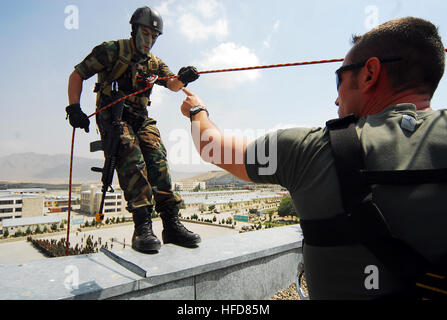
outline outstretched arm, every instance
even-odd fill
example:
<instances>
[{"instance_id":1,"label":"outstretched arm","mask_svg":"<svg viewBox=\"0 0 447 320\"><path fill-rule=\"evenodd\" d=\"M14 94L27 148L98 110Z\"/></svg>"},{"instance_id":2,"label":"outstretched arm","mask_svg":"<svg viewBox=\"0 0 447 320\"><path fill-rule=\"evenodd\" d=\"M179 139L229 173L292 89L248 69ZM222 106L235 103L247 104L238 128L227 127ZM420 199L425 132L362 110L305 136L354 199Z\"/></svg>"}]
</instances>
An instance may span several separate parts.
<instances>
[{"instance_id":1,"label":"outstretched arm","mask_svg":"<svg viewBox=\"0 0 447 320\"><path fill-rule=\"evenodd\" d=\"M68 95L69 105L80 103L80 99L82 91L83 85L83 81L79 73L75 70L76 71L73 71L69 78L68 89Z\"/></svg>"},{"instance_id":2,"label":"outstretched arm","mask_svg":"<svg viewBox=\"0 0 447 320\"><path fill-rule=\"evenodd\" d=\"M210 120L207 112L201 111L191 117L191 126L192 136L195 146L203 160L213 164L229 172L235 176L246 181L251 181L247 173L244 162L244 157L248 142L245 138L233 136L224 136L220 131ZM206 107L200 98L187 89L183 88L183 90L187 96L181 107L181 112L185 117L190 118L190 112L191 108L198 106Z\"/></svg>"}]
</instances>

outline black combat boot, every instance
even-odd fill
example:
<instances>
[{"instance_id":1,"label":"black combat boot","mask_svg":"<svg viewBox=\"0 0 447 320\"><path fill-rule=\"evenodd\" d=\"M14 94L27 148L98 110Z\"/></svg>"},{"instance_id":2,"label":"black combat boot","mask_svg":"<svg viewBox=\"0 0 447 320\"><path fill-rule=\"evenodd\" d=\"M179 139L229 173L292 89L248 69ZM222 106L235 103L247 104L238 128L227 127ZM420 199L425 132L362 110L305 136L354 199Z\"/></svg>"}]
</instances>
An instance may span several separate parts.
<instances>
[{"instance_id":1,"label":"black combat boot","mask_svg":"<svg viewBox=\"0 0 447 320\"><path fill-rule=\"evenodd\" d=\"M150 252L158 251L161 247L161 243L159 239L154 235L152 228L152 219L151 221L152 207L150 206L146 206L144 207L138 208L133 211L133 218L135 227L132 239L132 248L137 251L145 253Z\"/></svg>"},{"instance_id":2,"label":"black combat boot","mask_svg":"<svg viewBox=\"0 0 447 320\"><path fill-rule=\"evenodd\" d=\"M184 227L184 226L180 221L178 216L179 208L175 208L161 213L159 214L162 219L163 227L162 238L164 244L171 243L181 246L188 247L196 247L199 242L200 244L201 240L199 235L192 232Z\"/></svg>"}]
</instances>

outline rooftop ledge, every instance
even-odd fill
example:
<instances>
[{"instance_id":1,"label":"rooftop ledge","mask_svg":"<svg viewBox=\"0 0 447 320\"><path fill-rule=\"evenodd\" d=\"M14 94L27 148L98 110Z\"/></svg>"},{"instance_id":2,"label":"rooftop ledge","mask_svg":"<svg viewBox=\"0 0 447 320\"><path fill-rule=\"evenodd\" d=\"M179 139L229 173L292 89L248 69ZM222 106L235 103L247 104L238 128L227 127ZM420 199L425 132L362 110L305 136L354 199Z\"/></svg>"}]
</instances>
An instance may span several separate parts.
<instances>
[{"instance_id":1,"label":"rooftop ledge","mask_svg":"<svg viewBox=\"0 0 447 320\"><path fill-rule=\"evenodd\" d=\"M162 246L158 254L141 254L130 248L111 251L104 250L95 254L46 259L17 264L0 264L0 299L5 300L33 300L86 299L91 300L114 299L187 300L260 300L269 299L277 292L286 288L296 280L297 269L299 261L302 257L301 250L302 233L299 224L208 239L201 242L198 248L184 248L170 244Z\"/></svg>"}]
</instances>

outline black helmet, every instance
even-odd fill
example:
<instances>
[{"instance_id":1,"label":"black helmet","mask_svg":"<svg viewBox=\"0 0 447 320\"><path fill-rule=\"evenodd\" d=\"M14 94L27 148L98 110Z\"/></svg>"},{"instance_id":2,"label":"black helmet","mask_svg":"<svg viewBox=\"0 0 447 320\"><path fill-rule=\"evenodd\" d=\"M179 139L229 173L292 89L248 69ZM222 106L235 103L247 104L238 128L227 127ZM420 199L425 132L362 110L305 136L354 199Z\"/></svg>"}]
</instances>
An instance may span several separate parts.
<instances>
[{"instance_id":1,"label":"black helmet","mask_svg":"<svg viewBox=\"0 0 447 320\"><path fill-rule=\"evenodd\" d=\"M161 35L163 31L163 21L160 14L155 10L146 6L137 9L131 17L130 24L135 25L142 25L148 27L153 30L157 32Z\"/></svg>"}]
</instances>

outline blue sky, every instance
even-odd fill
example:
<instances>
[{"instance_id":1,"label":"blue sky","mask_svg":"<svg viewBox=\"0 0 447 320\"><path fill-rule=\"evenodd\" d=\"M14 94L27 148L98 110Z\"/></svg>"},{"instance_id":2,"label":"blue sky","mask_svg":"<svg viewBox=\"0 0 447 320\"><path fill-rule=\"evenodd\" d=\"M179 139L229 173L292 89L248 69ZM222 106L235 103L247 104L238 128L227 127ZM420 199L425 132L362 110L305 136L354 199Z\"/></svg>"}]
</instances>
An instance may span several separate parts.
<instances>
[{"instance_id":1,"label":"blue sky","mask_svg":"<svg viewBox=\"0 0 447 320\"><path fill-rule=\"evenodd\" d=\"M0 52L1 78L0 156L21 152L32 152L50 154L69 154L70 148L71 128L65 118L68 78L74 67L97 45L104 41L130 37L129 18L136 8L146 5L158 8L165 22L164 33L157 41L152 51L167 63L173 72L186 65L194 65L200 70L337 58L343 58L350 47L351 34L364 34L374 25L397 17L414 16L428 19L438 26L445 43L447 38L447 2L442 0L412 1L407 0L369 1L339 0L335 1L257 0L159 0L155 1L75 0L17 0L0 2L0 27L3 45ZM202 98L209 108L211 118L222 131L258 135L269 130L292 126L323 126L326 120L337 117L335 80L334 73L341 63L210 75L204 75L187 87ZM149 110L150 116L156 119L168 152L171 168L178 171L196 171L216 168L198 163L198 157L189 138L189 121L180 114L180 106L185 94L171 92L163 88L156 88L152 97L153 103ZM89 143L99 138L93 118L89 133L77 129L75 156L101 158L102 154L89 154ZM93 113L95 97L92 91L97 76L85 81L81 104L87 114ZM445 108L447 100L446 81L444 77L432 102L433 109ZM70 20L73 13L68 6L75 6L78 14L77 27Z\"/></svg>"}]
</instances>

